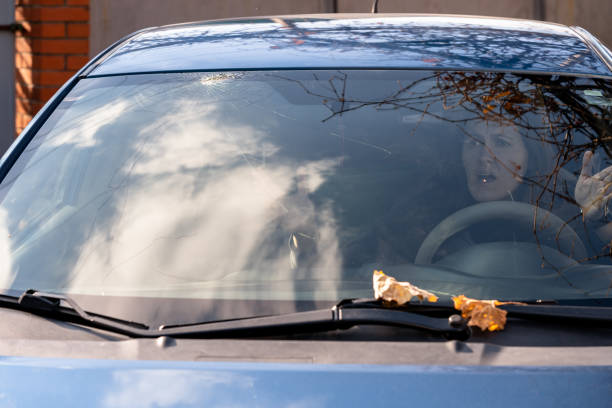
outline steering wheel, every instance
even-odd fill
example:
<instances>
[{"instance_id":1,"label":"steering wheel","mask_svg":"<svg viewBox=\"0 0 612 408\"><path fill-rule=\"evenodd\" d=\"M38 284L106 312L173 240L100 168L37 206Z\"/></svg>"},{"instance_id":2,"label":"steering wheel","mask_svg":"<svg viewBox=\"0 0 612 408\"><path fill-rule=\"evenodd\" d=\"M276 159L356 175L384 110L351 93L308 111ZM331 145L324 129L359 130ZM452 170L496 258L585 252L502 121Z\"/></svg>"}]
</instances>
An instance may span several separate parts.
<instances>
[{"instance_id":1,"label":"steering wheel","mask_svg":"<svg viewBox=\"0 0 612 408\"><path fill-rule=\"evenodd\" d=\"M572 258L579 259L586 258L587 252L583 242L573 228L566 223L560 218L549 211L523 202L503 201L492 201L473 205L460 210L451 215L438 224L427 236L418 250L415 260L415 264L431 264L437 251L446 240L474 224L495 219L515 221L525 227L533 229L534 217L537 222L536 231L546 231L550 234L554 234L559 243L559 247L563 252L552 250L565 260L569 258L566 254L572 254ZM553 248L547 248L548 253Z\"/></svg>"}]
</instances>

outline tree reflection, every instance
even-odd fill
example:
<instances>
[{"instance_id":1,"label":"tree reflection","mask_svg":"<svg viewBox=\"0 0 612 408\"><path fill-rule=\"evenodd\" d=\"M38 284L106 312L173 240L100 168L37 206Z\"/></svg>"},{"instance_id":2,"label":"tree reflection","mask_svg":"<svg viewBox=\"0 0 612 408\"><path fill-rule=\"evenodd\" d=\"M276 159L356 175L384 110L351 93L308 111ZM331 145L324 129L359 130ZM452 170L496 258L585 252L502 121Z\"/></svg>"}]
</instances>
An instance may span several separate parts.
<instances>
[{"instance_id":1,"label":"tree reflection","mask_svg":"<svg viewBox=\"0 0 612 408\"><path fill-rule=\"evenodd\" d=\"M112 69L114 64L129 62L131 70L140 62L144 70L158 69L160 64L167 70L201 69L210 66L210 56L215 55L214 69L273 67L279 62L269 63L277 59L296 67L337 66L339 61L354 66L380 66L382 58L388 66L420 68L451 67L471 69L475 66L485 69L516 69L542 71L572 70L571 72L608 74L608 70L579 38L557 28L544 32L534 32L523 24L509 22L494 29L470 19L458 19L453 23L441 24L439 20L424 17L414 18L394 19L330 19L318 18L296 19L267 19L174 26L158 31L144 32L122 45L99 70Z\"/></svg>"}]
</instances>

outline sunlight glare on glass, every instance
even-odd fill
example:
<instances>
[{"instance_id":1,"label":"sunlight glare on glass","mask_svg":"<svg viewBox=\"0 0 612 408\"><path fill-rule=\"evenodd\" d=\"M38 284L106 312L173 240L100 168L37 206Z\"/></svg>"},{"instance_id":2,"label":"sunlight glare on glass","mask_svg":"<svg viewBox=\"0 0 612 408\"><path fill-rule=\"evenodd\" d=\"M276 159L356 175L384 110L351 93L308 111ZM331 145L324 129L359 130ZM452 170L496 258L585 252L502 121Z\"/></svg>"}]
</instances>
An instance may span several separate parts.
<instances>
[{"instance_id":1,"label":"sunlight glare on glass","mask_svg":"<svg viewBox=\"0 0 612 408\"><path fill-rule=\"evenodd\" d=\"M205 86L215 86L227 83L232 80L240 79L241 75L237 73L227 72L217 73L203 76L200 80L200 83Z\"/></svg>"}]
</instances>

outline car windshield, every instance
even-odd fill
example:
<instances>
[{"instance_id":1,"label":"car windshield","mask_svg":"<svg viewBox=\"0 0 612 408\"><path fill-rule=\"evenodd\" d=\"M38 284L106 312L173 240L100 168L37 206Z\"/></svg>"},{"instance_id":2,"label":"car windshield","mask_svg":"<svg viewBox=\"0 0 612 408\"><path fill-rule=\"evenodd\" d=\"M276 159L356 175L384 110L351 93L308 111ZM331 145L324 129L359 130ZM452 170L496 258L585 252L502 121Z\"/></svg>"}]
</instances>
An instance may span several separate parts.
<instances>
[{"instance_id":1,"label":"car windshield","mask_svg":"<svg viewBox=\"0 0 612 408\"><path fill-rule=\"evenodd\" d=\"M611 131L612 84L606 79L479 72L380 70L289 71L168 73L82 78L41 127L0 184L0 289L14 294L30 288L82 297L98 310L127 315L135 308L122 301L129 299L141 312L140 320L173 323L231 318L309 309L335 303L339 298L372 297L372 270L379 270L443 296L463 294L470 297L505 299L580 299L608 297L611 285L612 208L608 208L612 180Z\"/></svg>"}]
</instances>

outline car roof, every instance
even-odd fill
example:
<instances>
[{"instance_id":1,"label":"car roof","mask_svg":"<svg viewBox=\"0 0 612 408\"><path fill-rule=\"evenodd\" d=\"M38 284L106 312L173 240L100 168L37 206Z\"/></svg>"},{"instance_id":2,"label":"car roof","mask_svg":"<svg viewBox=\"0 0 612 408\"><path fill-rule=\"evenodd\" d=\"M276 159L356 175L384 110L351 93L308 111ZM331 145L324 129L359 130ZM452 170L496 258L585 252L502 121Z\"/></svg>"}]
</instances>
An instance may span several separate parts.
<instances>
[{"instance_id":1,"label":"car roof","mask_svg":"<svg viewBox=\"0 0 612 408\"><path fill-rule=\"evenodd\" d=\"M585 30L555 24L525 20L467 16L414 15L332 15L284 16L211 21L166 26L142 30L113 46L86 71L86 75L92 76L162 72L232 70L360 68L375 69L441 69L540 72L582 75L612 76L609 51Z\"/></svg>"}]
</instances>

